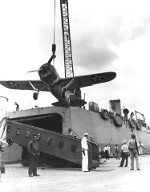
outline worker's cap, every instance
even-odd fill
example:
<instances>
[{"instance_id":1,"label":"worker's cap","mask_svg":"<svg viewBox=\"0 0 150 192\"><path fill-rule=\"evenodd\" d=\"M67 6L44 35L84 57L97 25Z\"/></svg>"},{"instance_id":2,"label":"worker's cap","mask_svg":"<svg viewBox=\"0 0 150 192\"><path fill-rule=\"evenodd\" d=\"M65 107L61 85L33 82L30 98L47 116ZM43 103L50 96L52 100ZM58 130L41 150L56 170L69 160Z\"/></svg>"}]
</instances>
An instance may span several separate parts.
<instances>
[{"instance_id":1,"label":"worker's cap","mask_svg":"<svg viewBox=\"0 0 150 192\"><path fill-rule=\"evenodd\" d=\"M88 136L88 133L84 133L84 136Z\"/></svg>"},{"instance_id":2,"label":"worker's cap","mask_svg":"<svg viewBox=\"0 0 150 192\"><path fill-rule=\"evenodd\" d=\"M37 134L33 134L33 139L36 135L37 138L39 136Z\"/></svg>"},{"instance_id":3,"label":"worker's cap","mask_svg":"<svg viewBox=\"0 0 150 192\"><path fill-rule=\"evenodd\" d=\"M123 140L123 144L127 143L127 141L125 140Z\"/></svg>"}]
</instances>

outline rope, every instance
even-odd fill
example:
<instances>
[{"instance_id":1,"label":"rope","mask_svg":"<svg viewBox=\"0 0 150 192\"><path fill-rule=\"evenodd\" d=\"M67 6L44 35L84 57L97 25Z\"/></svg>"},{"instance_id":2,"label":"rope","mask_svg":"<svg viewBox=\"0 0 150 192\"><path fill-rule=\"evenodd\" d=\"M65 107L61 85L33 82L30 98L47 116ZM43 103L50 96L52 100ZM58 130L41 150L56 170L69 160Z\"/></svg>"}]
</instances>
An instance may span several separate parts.
<instances>
[{"instance_id":1,"label":"rope","mask_svg":"<svg viewBox=\"0 0 150 192\"><path fill-rule=\"evenodd\" d=\"M144 147L142 146L141 145L142 148L150 153L150 151Z\"/></svg>"},{"instance_id":2,"label":"rope","mask_svg":"<svg viewBox=\"0 0 150 192\"><path fill-rule=\"evenodd\" d=\"M81 140L81 137L72 129L71 129L77 137Z\"/></svg>"}]
</instances>

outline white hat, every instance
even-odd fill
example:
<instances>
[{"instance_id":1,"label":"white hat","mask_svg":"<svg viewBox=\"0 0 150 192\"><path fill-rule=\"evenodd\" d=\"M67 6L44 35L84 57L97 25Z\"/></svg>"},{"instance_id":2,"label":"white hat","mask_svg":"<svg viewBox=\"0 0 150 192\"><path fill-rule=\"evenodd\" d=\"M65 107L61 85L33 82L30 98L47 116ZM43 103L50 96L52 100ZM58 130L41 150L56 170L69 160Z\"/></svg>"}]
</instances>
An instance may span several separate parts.
<instances>
[{"instance_id":1,"label":"white hat","mask_svg":"<svg viewBox=\"0 0 150 192\"><path fill-rule=\"evenodd\" d=\"M84 133L84 136L88 136L88 133Z\"/></svg>"}]
</instances>

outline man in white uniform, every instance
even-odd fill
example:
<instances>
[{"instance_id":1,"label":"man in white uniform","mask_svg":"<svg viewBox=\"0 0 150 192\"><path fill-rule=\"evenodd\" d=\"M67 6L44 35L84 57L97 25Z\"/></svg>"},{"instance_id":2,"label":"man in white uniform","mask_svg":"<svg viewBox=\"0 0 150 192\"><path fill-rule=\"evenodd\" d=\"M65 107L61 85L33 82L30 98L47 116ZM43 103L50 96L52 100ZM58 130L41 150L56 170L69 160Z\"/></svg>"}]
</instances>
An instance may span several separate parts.
<instances>
[{"instance_id":1,"label":"man in white uniform","mask_svg":"<svg viewBox=\"0 0 150 192\"><path fill-rule=\"evenodd\" d=\"M139 141L138 146L139 155L142 155L143 153L143 143L140 142L142 141Z\"/></svg>"},{"instance_id":2,"label":"man in white uniform","mask_svg":"<svg viewBox=\"0 0 150 192\"><path fill-rule=\"evenodd\" d=\"M82 152L82 171L84 172L88 172L89 171L88 162L89 164L88 159L88 149L89 151L88 144L88 133L84 133L84 134L83 138L81 142Z\"/></svg>"}]
</instances>

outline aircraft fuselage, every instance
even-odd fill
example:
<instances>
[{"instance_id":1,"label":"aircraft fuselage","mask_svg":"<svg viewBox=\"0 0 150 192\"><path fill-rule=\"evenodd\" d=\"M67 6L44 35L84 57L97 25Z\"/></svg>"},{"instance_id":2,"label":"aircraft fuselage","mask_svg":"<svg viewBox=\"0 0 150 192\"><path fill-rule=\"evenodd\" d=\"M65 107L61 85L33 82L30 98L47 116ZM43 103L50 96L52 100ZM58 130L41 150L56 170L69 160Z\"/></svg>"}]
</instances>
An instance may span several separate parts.
<instances>
[{"instance_id":1,"label":"aircraft fuselage","mask_svg":"<svg viewBox=\"0 0 150 192\"><path fill-rule=\"evenodd\" d=\"M49 84L49 85L53 84L56 80L60 79L60 78L54 66L50 64L46 63L47 64L43 64L40 68L38 73L39 73L40 80L44 82L45 84Z\"/></svg>"},{"instance_id":2,"label":"aircraft fuselage","mask_svg":"<svg viewBox=\"0 0 150 192\"><path fill-rule=\"evenodd\" d=\"M70 106L70 102L69 95L66 91L65 96L66 97L62 97L62 88L59 83L60 78L54 66L48 63L44 64L40 67L39 72L39 76L41 81L45 84L46 84L47 87L50 92L65 106L68 107Z\"/></svg>"}]
</instances>

